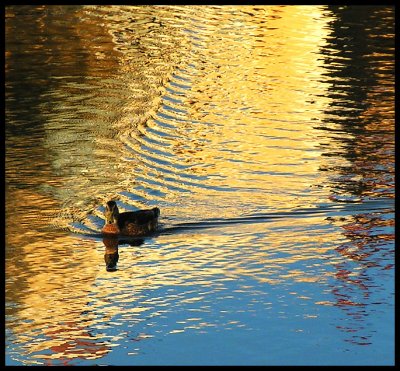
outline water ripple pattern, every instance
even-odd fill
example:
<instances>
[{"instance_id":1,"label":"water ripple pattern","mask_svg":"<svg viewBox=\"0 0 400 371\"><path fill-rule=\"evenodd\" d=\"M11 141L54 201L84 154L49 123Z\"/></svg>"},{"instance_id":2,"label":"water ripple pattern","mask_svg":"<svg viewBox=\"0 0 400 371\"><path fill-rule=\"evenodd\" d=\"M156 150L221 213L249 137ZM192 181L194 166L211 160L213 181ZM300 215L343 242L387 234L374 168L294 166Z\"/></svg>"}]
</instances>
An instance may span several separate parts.
<instances>
[{"instance_id":1,"label":"water ripple pattern","mask_svg":"<svg viewBox=\"0 0 400 371\"><path fill-rule=\"evenodd\" d=\"M385 365L394 363L394 12L392 7L303 6L42 6L8 6L6 10L6 60L6 363L12 365L199 365ZM105 202L115 199L121 211L160 207L160 228L155 234L141 238L108 238L101 235Z\"/></svg>"}]
</instances>

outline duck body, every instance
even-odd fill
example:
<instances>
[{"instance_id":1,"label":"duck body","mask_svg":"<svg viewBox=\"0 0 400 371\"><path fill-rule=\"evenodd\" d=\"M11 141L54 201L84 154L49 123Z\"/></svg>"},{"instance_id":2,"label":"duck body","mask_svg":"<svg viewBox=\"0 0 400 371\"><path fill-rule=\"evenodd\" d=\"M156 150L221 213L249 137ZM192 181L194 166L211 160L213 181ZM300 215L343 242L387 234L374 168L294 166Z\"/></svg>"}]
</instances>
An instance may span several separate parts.
<instances>
[{"instance_id":1,"label":"duck body","mask_svg":"<svg viewBox=\"0 0 400 371\"><path fill-rule=\"evenodd\" d=\"M147 235L157 229L160 212L159 208L150 209L119 213L119 211L115 201L109 201L106 205L106 209L104 213L106 219L104 227L102 229L102 233L108 235L142 236Z\"/></svg>"}]
</instances>

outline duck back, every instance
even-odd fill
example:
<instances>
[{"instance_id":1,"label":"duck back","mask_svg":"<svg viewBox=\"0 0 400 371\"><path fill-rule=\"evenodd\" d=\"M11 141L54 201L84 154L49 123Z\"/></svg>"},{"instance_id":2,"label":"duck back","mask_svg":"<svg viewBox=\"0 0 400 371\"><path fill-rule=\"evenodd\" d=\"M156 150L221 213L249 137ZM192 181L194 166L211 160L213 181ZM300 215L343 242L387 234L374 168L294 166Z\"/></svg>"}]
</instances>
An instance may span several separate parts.
<instances>
[{"instance_id":1,"label":"duck back","mask_svg":"<svg viewBox=\"0 0 400 371\"><path fill-rule=\"evenodd\" d=\"M160 212L159 208L153 208L153 209L133 211L134 212L124 212L119 214L118 219L118 226L121 230L128 224L133 224L139 226L143 226L153 222L157 222Z\"/></svg>"}]
</instances>

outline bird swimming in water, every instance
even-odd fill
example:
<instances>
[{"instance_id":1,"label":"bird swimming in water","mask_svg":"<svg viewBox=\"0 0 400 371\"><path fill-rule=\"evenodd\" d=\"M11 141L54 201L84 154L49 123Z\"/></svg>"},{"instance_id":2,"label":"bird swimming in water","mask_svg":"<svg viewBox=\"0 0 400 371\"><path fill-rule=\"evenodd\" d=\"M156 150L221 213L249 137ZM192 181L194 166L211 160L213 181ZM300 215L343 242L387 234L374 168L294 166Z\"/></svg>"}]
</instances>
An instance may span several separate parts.
<instances>
[{"instance_id":1,"label":"bird swimming in water","mask_svg":"<svg viewBox=\"0 0 400 371\"><path fill-rule=\"evenodd\" d=\"M105 224L101 232L106 235L142 236L147 235L156 230L158 225L158 218L160 214L160 210L156 207L152 209L124 212L120 213L117 205L115 201L108 201L104 212L105 220Z\"/></svg>"}]
</instances>

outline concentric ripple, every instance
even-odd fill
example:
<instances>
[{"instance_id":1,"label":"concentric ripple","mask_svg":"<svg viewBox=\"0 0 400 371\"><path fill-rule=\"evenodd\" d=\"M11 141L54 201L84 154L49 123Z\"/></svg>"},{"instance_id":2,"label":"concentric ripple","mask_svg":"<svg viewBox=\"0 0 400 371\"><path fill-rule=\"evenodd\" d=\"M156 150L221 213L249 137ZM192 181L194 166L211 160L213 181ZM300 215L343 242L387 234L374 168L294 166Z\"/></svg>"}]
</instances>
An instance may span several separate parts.
<instances>
[{"instance_id":1,"label":"concentric ripple","mask_svg":"<svg viewBox=\"0 0 400 371\"><path fill-rule=\"evenodd\" d=\"M301 6L7 6L6 17L6 363L12 365L189 365L193 364L260 365L392 364L394 332L394 11L391 7ZM160 230L146 238L102 237L104 203L115 199L121 211L160 207Z\"/></svg>"}]
</instances>

